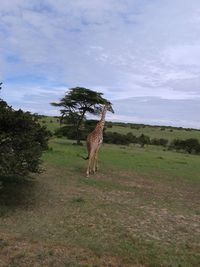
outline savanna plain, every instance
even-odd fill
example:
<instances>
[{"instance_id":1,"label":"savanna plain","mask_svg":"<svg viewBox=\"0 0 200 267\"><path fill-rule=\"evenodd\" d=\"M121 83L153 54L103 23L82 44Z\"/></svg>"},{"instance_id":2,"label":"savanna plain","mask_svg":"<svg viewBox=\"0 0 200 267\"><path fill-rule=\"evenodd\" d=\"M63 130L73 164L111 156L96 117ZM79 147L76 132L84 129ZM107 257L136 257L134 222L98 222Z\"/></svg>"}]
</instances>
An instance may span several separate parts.
<instances>
[{"instance_id":1,"label":"savanna plain","mask_svg":"<svg viewBox=\"0 0 200 267\"><path fill-rule=\"evenodd\" d=\"M121 266L146 267L200 267L200 156L167 150L162 147L149 145L142 148L136 144L127 146L104 144L100 149L100 171L87 179L85 174L87 162L81 158L86 155L86 147L74 145L73 141L62 138L51 137L49 149L43 156L43 172L19 180L15 177L11 178L0 192L0 266L18 267L41 266L97 267L98 266L117 267ZM200 131L187 132L183 129L178 131L162 131L158 128L145 127L142 131L156 137L163 135L169 138L179 135L200 138ZM119 126L108 130L125 132L125 128ZM45 124L52 130L57 126L49 121Z\"/></svg>"}]
</instances>

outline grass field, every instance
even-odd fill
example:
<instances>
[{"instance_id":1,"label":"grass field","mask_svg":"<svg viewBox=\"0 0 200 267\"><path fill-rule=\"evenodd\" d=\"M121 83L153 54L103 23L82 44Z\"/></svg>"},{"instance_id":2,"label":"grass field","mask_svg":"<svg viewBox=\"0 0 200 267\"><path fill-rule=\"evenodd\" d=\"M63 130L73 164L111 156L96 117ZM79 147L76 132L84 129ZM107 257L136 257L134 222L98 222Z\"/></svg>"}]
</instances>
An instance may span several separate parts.
<instances>
[{"instance_id":1,"label":"grass field","mask_svg":"<svg viewBox=\"0 0 200 267\"><path fill-rule=\"evenodd\" d=\"M96 266L179 267L195 267L200 265L200 157L196 156L166 151L150 146L143 149L136 146L123 147L123 146L103 145L100 154L100 170L98 174L92 175L88 180L85 176L86 162L80 156L86 156L85 147L74 146L69 140L53 138L50 143L50 149L43 156L45 172L20 182L13 178L1 191L0 200L0 266L62 266Z\"/></svg>"},{"instance_id":2,"label":"grass field","mask_svg":"<svg viewBox=\"0 0 200 267\"><path fill-rule=\"evenodd\" d=\"M179 139L196 138L200 141L200 131L196 130L193 129L189 131L185 129L179 129L181 130L176 129L166 128L163 131L163 127L153 127L147 126L143 128L136 129L132 129L129 127L114 126L111 128L107 128L107 131L118 132L122 134L128 134L126 133L131 132L134 134L132 135L138 136L142 134L148 135L151 138L165 138L171 141L171 140L175 139Z\"/></svg>"},{"instance_id":3,"label":"grass field","mask_svg":"<svg viewBox=\"0 0 200 267\"><path fill-rule=\"evenodd\" d=\"M56 132L54 131L60 127L60 125L59 120L56 118L52 117L49 117L45 116L47 117L41 118L39 119L39 123L42 125L47 127L49 131L50 130L52 133Z\"/></svg>"},{"instance_id":4,"label":"grass field","mask_svg":"<svg viewBox=\"0 0 200 267\"><path fill-rule=\"evenodd\" d=\"M148 135L151 138L165 138L169 140L170 141L174 139L178 139L197 138L200 142L200 131L193 129L189 131L186 129L167 128L166 126L164 130L162 129L165 127L151 127L149 126L141 127L138 129L133 129L129 126L130 127L115 126L115 125L111 128L107 128L106 131L117 132L123 134L127 134L128 132L132 132L134 136L139 136L142 134ZM54 133L56 129L58 129L60 126L58 119L51 117L46 117L39 120L41 124L46 126L50 131Z\"/></svg>"}]
</instances>

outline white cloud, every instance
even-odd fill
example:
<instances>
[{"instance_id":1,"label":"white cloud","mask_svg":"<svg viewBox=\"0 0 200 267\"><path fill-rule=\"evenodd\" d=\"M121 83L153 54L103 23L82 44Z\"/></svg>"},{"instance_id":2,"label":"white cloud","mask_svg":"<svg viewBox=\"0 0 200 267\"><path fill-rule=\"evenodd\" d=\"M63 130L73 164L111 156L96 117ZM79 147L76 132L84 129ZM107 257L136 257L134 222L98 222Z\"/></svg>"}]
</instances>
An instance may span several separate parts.
<instances>
[{"instance_id":1,"label":"white cloud","mask_svg":"<svg viewBox=\"0 0 200 267\"><path fill-rule=\"evenodd\" d=\"M63 91L56 88L62 87L67 88L79 85L103 91L108 99L116 99L130 97L143 97L148 96L174 100L183 99L191 99L195 96L200 97L200 82L199 78L200 58L200 37L199 16L200 4L198 0L153 1L125 0L68 0L40 0L34 1L26 0L14 0L10 1L3 1L0 6L0 38L4 41L0 43L0 78L4 81L7 92L13 92L6 95L12 104L17 98L23 106L35 96L31 93L34 89L34 95L41 96L41 87L49 93L57 90L58 94ZM28 83L23 80L30 76L33 81ZM43 99L42 106L47 99L42 94ZM121 110L120 116L125 116Z\"/></svg>"},{"instance_id":2,"label":"white cloud","mask_svg":"<svg viewBox=\"0 0 200 267\"><path fill-rule=\"evenodd\" d=\"M183 65L190 66L196 66L200 67L200 42L199 44L183 45L177 45L172 47L168 47L164 53L164 61L168 61L169 63L174 64L180 66L185 66Z\"/></svg>"},{"instance_id":3,"label":"white cloud","mask_svg":"<svg viewBox=\"0 0 200 267\"><path fill-rule=\"evenodd\" d=\"M133 122L160 125L168 125L197 128L200 128L199 112L200 106L200 98L186 99L179 100L169 99L162 99L158 97L135 97L121 100L113 101L115 112L114 116L112 114L112 119L116 121L120 120L121 121Z\"/></svg>"}]
</instances>

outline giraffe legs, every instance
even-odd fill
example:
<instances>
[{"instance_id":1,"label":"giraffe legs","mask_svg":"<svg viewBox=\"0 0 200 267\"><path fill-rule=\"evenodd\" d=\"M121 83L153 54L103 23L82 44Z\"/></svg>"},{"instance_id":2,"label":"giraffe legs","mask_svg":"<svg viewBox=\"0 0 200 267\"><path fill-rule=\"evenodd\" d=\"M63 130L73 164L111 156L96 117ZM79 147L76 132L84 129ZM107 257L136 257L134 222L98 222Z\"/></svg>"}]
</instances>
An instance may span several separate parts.
<instances>
[{"instance_id":1,"label":"giraffe legs","mask_svg":"<svg viewBox=\"0 0 200 267\"><path fill-rule=\"evenodd\" d=\"M91 168L92 158L90 157L89 158L88 165L87 168L86 175L88 178L91 170Z\"/></svg>"},{"instance_id":2,"label":"giraffe legs","mask_svg":"<svg viewBox=\"0 0 200 267\"><path fill-rule=\"evenodd\" d=\"M95 151L93 150L92 150L89 155L89 159L86 173L86 175L88 178L90 174L93 168L92 168L94 164Z\"/></svg>"},{"instance_id":3,"label":"giraffe legs","mask_svg":"<svg viewBox=\"0 0 200 267\"><path fill-rule=\"evenodd\" d=\"M87 169L86 176L89 177L90 173L93 173L91 172L95 173L97 171L98 167L98 154L99 148L98 148L94 151L95 150L91 151L91 152L89 156L89 159Z\"/></svg>"},{"instance_id":4,"label":"giraffe legs","mask_svg":"<svg viewBox=\"0 0 200 267\"><path fill-rule=\"evenodd\" d=\"M94 159L93 169L93 173L95 173L98 169L98 158L99 146L95 152Z\"/></svg>"}]
</instances>

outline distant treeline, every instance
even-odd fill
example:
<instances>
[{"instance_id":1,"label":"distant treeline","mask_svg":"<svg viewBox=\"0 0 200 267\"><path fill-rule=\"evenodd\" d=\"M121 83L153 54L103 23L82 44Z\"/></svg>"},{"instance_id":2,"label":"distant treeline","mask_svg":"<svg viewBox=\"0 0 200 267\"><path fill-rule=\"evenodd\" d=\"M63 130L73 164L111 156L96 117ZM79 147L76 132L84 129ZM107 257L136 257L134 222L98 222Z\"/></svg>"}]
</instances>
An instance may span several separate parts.
<instances>
[{"instance_id":1,"label":"distant treeline","mask_svg":"<svg viewBox=\"0 0 200 267\"><path fill-rule=\"evenodd\" d=\"M169 149L169 150L173 150L185 152L195 154L200 154L200 145L199 141L195 138L191 138L183 140L176 139L170 142L166 139L162 138L150 138L149 136L142 134L138 137L132 134L131 132L126 134L122 134L115 132L105 132L104 135L104 142L107 143L120 145L139 144L142 148L146 145L153 145L162 146Z\"/></svg>"},{"instance_id":2,"label":"distant treeline","mask_svg":"<svg viewBox=\"0 0 200 267\"><path fill-rule=\"evenodd\" d=\"M190 153L196 154L200 154L200 144L198 140L194 138L191 138L184 140L177 139L170 141L164 138L151 138L147 135L143 134L136 136L131 132L124 134L119 133L115 132L106 131L105 127L104 135L104 143L120 145L138 144L142 147L149 145L163 146L166 149L173 150ZM76 132L73 126L70 125L66 125L61 127L55 131L55 136L60 137L64 136L69 139L76 140ZM84 125L81 132L81 140L86 140L88 134L93 130L95 125L97 121L91 120L87 120ZM109 128L117 123L106 122L106 127ZM120 126L125 125L121 123L116 125Z\"/></svg>"},{"instance_id":3,"label":"distant treeline","mask_svg":"<svg viewBox=\"0 0 200 267\"><path fill-rule=\"evenodd\" d=\"M155 125L142 124L132 123L115 122L106 122L106 126L109 127L118 126L128 128L135 129L139 130L139 129L147 127L150 128L160 128L161 131L163 131L167 129L170 130L180 130L191 131L193 130L200 131L200 129L189 128L179 127L171 126Z\"/></svg>"},{"instance_id":4,"label":"distant treeline","mask_svg":"<svg viewBox=\"0 0 200 267\"><path fill-rule=\"evenodd\" d=\"M200 131L200 129L192 128L177 127L173 126L155 125L144 124L134 123L115 122L113 122L107 121L105 124L106 127L111 128L114 126L119 126L121 127L134 129L139 130L139 129L147 127L148 128L160 128L161 131L169 130L173 131L174 130L181 130L190 131L194 130L196 131ZM35 116L41 119L44 118L44 119L48 117L49 116L42 115L38 115L36 112ZM55 118L58 123L60 120L60 116L51 116L52 120L51 122L53 122L53 118L54 120ZM86 120L89 122L97 122L97 120Z\"/></svg>"}]
</instances>

